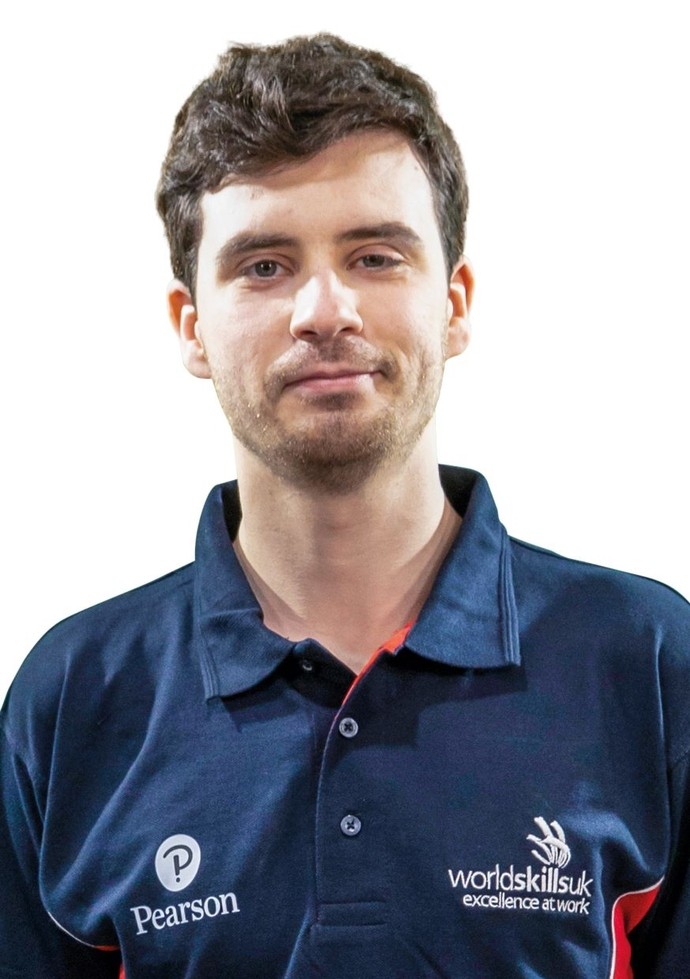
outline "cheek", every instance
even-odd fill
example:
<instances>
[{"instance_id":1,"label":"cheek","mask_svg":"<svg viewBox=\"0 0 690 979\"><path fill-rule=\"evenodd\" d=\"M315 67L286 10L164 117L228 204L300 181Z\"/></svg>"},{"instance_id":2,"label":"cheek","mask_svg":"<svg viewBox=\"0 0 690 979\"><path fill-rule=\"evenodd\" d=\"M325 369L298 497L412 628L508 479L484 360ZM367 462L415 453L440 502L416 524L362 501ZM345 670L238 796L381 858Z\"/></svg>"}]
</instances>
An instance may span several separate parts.
<instances>
[{"instance_id":1,"label":"cheek","mask_svg":"<svg viewBox=\"0 0 690 979\"><path fill-rule=\"evenodd\" d=\"M444 309L440 309L438 304L424 303L414 309L413 315L406 315L392 324L394 331L390 339L399 349L402 357L410 363L421 363L426 367L435 362L443 362L445 355L445 345L447 330L447 319Z\"/></svg>"},{"instance_id":2,"label":"cheek","mask_svg":"<svg viewBox=\"0 0 690 979\"><path fill-rule=\"evenodd\" d=\"M266 365L278 356L289 343L290 337L289 330L284 327L285 317L284 302L275 302L261 296L251 296L232 299L228 297L209 305L202 320L203 326L202 331L205 347L210 358L216 363L239 369L249 368L253 369L262 362Z\"/></svg>"},{"instance_id":3,"label":"cheek","mask_svg":"<svg viewBox=\"0 0 690 979\"><path fill-rule=\"evenodd\" d=\"M262 331L238 319L234 319L230 322L225 321L222 325L214 324L213 328L201 331L202 340L208 361L213 375L220 377L233 377L242 386L266 366L268 345Z\"/></svg>"},{"instance_id":4,"label":"cheek","mask_svg":"<svg viewBox=\"0 0 690 979\"><path fill-rule=\"evenodd\" d=\"M212 376L223 381L223 386L235 392L251 390L261 386L266 370L266 363L261 357L261 351L241 337L237 337L231 342L226 342L217 346L208 355Z\"/></svg>"}]
</instances>

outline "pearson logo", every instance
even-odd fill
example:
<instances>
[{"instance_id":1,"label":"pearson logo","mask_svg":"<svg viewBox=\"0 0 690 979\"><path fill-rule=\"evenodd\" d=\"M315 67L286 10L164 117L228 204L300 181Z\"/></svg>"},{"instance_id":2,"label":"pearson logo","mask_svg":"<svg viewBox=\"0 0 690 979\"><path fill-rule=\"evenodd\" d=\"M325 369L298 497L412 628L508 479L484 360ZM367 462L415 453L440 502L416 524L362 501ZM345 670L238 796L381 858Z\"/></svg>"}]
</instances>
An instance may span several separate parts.
<instances>
[{"instance_id":1,"label":"pearson logo","mask_svg":"<svg viewBox=\"0 0 690 979\"><path fill-rule=\"evenodd\" d=\"M571 862L572 854L563 830L557 821L548 822L540 816L533 820L542 834L529 833L526 838L534 847L529 851L538 863L537 868L529 864L523 866L496 864L488 869L447 869L452 889L462 891L463 907L506 910L559 912L569 914L588 915L591 903L593 878L585 870L564 872Z\"/></svg>"},{"instance_id":2,"label":"pearson logo","mask_svg":"<svg viewBox=\"0 0 690 979\"><path fill-rule=\"evenodd\" d=\"M167 890L174 891L182 890L192 883L199 869L201 859L200 848L196 840L190 836L182 834L178 834L168 837L158 848L155 859L155 869L161 883Z\"/></svg>"},{"instance_id":3,"label":"pearson logo","mask_svg":"<svg viewBox=\"0 0 690 979\"><path fill-rule=\"evenodd\" d=\"M188 925L205 919L239 913L240 909L234 891L198 897L161 907L151 907L145 903L131 908L138 937L173 927ZM155 872L162 886L168 891L178 892L188 887L196 878L201 862L200 846L194 838L184 834L177 834L166 838L156 851L154 862Z\"/></svg>"}]
</instances>

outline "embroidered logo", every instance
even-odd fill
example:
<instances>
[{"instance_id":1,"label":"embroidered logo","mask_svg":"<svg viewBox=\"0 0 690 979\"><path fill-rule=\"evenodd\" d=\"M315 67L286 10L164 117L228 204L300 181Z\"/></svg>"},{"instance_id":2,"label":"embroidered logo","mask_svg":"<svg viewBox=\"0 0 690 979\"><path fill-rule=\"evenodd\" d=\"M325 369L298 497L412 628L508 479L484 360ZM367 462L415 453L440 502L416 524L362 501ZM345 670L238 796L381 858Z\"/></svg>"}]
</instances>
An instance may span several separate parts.
<instances>
[{"instance_id":1,"label":"embroidered logo","mask_svg":"<svg viewBox=\"0 0 690 979\"><path fill-rule=\"evenodd\" d=\"M543 838L539 838L533 834L527 835L527 840L535 844L540 850L531 849L531 853L534 857L546 866L555 866L563 868L570 862L571 852L565 840L565 833L557 821L552 821L550 827L542 817L535 817L535 822L543 834Z\"/></svg>"},{"instance_id":2,"label":"embroidered logo","mask_svg":"<svg viewBox=\"0 0 690 979\"><path fill-rule=\"evenodd\" d=\"M167 890L175 892L183 890L192 883L199 869L201 858L200 848L196 840L188 835L178 834L169 837L160 845L155 857L155 867L157 875L161 883Z\"/></svg>"},{"instance_id":3,"label":"embroidered logo","mask_svg":"<svg viewBox=\"0 0 690 979\"><path fill-rule=\"evenodd\" d=\"M143 904L131 907L137 936L147 935L164 929L192 924L205 919L239 913L240 909L235 893L231 890L222 893L199 897L162 907L153 907ZM176 834L165 839L156 852L154 863L156 873L160 882L166 890L176 892L186 889L196 878L201 862L201 852L198 842L186 834Z\"/></svg>"},{"instance_id":4,"label":"embroidered logo","mask_svg":"<svg viewBox=\"0 0 690 979\"><path fill-rule=\"evenodd\" d=\"M541 816L533 819L541 834L529 833L525 839L534 846L530 852L539 865L535 867L529 864L524 867L497 863L490 869L447 869L452 888L462 891L463 907L508 910L533 911L539 910L572 914L588 915L592 898L593 879L584 868L578 873L562 873L571 862L572 854L562 827L555 819L549 823Z\"/></svg>"}]
</instances>

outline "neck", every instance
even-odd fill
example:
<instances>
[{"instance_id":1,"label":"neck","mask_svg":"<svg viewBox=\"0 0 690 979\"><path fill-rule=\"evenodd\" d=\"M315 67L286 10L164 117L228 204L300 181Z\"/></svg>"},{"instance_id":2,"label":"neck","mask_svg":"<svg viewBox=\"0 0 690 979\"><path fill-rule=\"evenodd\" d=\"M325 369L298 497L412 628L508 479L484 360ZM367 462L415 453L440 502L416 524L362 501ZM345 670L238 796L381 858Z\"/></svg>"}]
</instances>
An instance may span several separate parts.
<instances>
[{"instance_id":1,"label":"neck","mask_svg":"<svg viewBox=\"0 0 690 979\"><path fill-rule=\"evenodd\" d=\"M308 637L316 639L358 673L376 647L418 615L461 521L445 499L435 462L420 444L404 464L380 469L357 489L342 495L296 487L271 474L256 458L238 454L238 478L241 501L252 501L244 508L235 550L263 612L266 626L294 641Z\"/></svg>"}]
</instances>

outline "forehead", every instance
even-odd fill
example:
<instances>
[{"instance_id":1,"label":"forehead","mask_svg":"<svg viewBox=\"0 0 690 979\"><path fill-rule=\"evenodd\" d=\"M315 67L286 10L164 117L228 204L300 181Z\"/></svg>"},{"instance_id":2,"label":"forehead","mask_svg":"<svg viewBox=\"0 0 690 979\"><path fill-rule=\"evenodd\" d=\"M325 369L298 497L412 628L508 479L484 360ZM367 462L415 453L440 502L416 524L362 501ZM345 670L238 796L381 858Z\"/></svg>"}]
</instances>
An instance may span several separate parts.
<instances>
[{"instance_id":1,"label":"forehead","mask_svg":"<svg viewBox=\"0 0 690 979\"><path fill-rule=\"evenodd\" d=\"M396 221L407 224L432 248L441 247L430 184L425 171L407 140L399 134L386 131L368 131L345 138L305 161L289 165L261 176L234 178L218 190L204 194L201 201L203 229L199 252L200 264L234 235L245 232L285 233L300 239L334 238L353 227Z\"/></svg>"}]
</instances>

